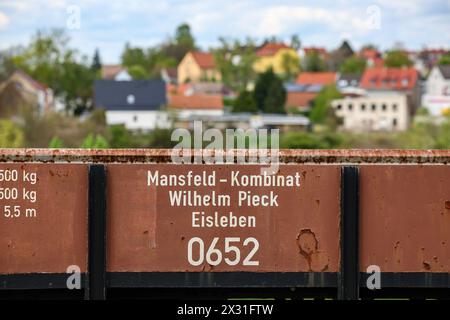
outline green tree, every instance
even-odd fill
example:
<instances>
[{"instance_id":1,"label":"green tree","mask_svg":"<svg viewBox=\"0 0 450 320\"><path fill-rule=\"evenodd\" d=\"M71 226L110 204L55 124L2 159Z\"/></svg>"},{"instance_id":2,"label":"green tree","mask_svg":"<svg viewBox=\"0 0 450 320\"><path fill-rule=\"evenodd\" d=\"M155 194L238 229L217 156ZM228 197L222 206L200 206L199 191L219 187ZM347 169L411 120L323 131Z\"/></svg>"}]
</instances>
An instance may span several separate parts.
<instances>
[{"instance_id":1,"label":"green tree","mask_svg":"<svg viewBox=\"0 0 450 320\"><path fill-rule=\"evenodd\" d=\"M103 136L99 134L98 134L94 136L91 132L85 139L81 147L84 148L93 149L91 148L98 149L104 149L109 147L109 145L107 141Z\"/></svg>"},{"instance_id":2,"label":"green tree","mask_svg":"<svg viewBox=\"0 0 450 320\"><path fill-rule=\"evenodd\" d=\"M146 147L153 148L169 148L173 147L176 143L171 140L172 131L173 130L156 128L149 134L149 138L148 143Z\"/></svg>"},{"instance_id":3,"label":"green tree","mask_svg":"<svg viewBox=\"0 0 450 320\"><path fill-rule=\"evenodd\" d=\"M439 58L438 63L440 65L450 65L450 54L445 54L447 55L443 55Z\"/></svg>"},{"instance_id":4,"label":"green tree","mask_svg":"<svg viewBox=\"0 0 450 320\"><path fill-rule=\"evenodd\" d=\"M66 61L62 64L61 69L60 83L63 88L63 91L61 95L64 99L66 103L66 109L72 112L76 115L80 115L87 110L92 110L93 102L92 104L93 86L93 82L96 76L96 74L92 71L88 65L86 57L81 64L74 61Z\"/></svg>"},{"instance_id":5,"label":"green tree","mask_svg":"<svg viewBox=\"0 0 450 320\"><path fill-rule=\"evenodd\" d=\"M340 72L343 74L362 74L364 71L366 67L366 60L362 58L355 55L344 61L340 68Z\"/></svg>"},{"instance_id":6,"label":"green tree","mask_svg":"<svg viewBox=\"0 0 450 320\"><path fill-rule=\"evenodd\" d=\"M100 56L99 51L100 50L96 49L94 54L92 63L91 68L94 72L99 72L97 71L101 70L102 65Z\"/></svg>"},{"instance_id":7,"label":"green tree","mask_svg":"<svg viewBox=\"0 0 450 320\"><path fill-rule=\"evenodd\" d=\"M176 44L185 46L191 50L194 49L195 45L195 41L193 36L192 36L190 27L187 23L183 23L176 28L175 35L175 40Z\"/></svg>"},{"instance_id":8,"label":"green tree","mask_svg":"<svg viewBox=\"0 0 450 320\"><path fill-rule=\"evenodd\" d=\"M111 125L109 128L110 135L111 137L110 142L110 146L113 148L129 148L134 147L132 143L132 137L130 133L125 127L124 125Z\"/></svg>"},{"instance_id":9,"label":"green tree","mask_svg":"<svg viewBox=\"0 0 450 320\"><path fill-rule=\"evenodd\" d=\"M10 120L0 119L0 148L21 148L24 144L24 134L20 127L19 127Z\"/></svg>"},{"instance_id":10,"label":"green tree","mask_svg":"<svg viewBox=\"0 0 450 320\"><path fill-rule=\"evenodd\" d=\"M306 54L303 60L303 66L302 70L309 72L319 72L324 71L326 70L326 66L324 61L323 60L317 52L314 52Z\"/></svg>"},{"instance_id":11,"label":"green tree","mask_svg":"<svg viewBox=\"0 0 450 320\"><path fill-rule=\"evenodd\" d=\"M63 148L63 141L58 137L56 136L55 135L49 143L49 146L47 147L52 148Z\"/></svg>"},{"instance_id":12,"label":"green tree","mask_svg":"<svg viewBox=\"0 0 450 320\"><path fill-rule=\"evenodd\" d=\"M405 52L400 50L394 50L388 52L385 59L384 60L384 65L387 67L397 67L408 66L412 66L413 63L410 60Z\"/></svg>"},{"instance_id":13,"label":"green tree","mask_svg":"<svg viewBox=\"0 0 450 320\"><path fill-rule=\"evenodd\" d=\"M121 59L122 66L129 67L137 65L144 67L148 66L148 63L146 55L143 49L141 48L135 47L131 47L129 43L125 43L125 48L122 54Z\"/></svg>"},{"instance_id":14,"label":"green tree","mask_svg":"<svg viewBox=\"0 0 450 320\"><path fill-rule=\"evenodd\" d=\"M334 113L331 106L331 102L332 100L341 98L342 96L337 89L335 85L327 85L322 88L318 95L314 98L313 102L313 106L309 115L310 119L313 123L318 123L322 124L326 123L330 116L332 116Z\"/></svg>"},{"instance_id":15,"label":"green tree","mask_svg":"<svg viewBox=\"0 0 450 320\"><path fill-rule=\"evenodd\" d=\"M265 72L259 75L256 82L254 93L254 98L257 106L260 111L268 113L285 113L286 90L284 88L282 80L276 76L271 68Z\"/></svg>"},{"instance_id":16,"label":"green tree","mask_svg":"<svg viewBox=\"0 0 450 320\"><path fill-rule=\"evenodd\" d=\"M284 54L282 57L282 66L284 73L284 78L289 81L291 80L299 73L300 69L300 61L298 57L288 54Z\"/></svg>"},{"instance_id":17,"label":"green tree","mask_svg":"<svg viewBox=\"0 0 450 320\"><path fill-rule=\"evenodd\" d=\"M301 41L298 35L296 34L295 34L291 36L291 40L290 45L293 49L297 51L298 50L301 48Z\"/></svg>"},{"instance_id":18,"label":"green tree","mask_svg":"<svg viewBox=\"0 0 450 320\"><path fill-rule=\"evenodd\" d=\"M237 91L241 91L246 90L249 84L254 81L256 75L253 69L253 64L256 59L255 50L256 46L253 40L249 38L244 42L237 40L231 41L224 38L219 38L220 46L214 50L214 56L217 67L221 73L222 81L224 84Z\"/></svg>"},{"instance_id":19,"label":"green tree","mask_svg":"<svg viewBox=\"0 0 450 320\"><path fill-rule=\"evenodd\" d=\"M233 112L249 112L254 113L258 111L254 97L252 92L246 90L242 90L239 94L235 101L233 102L232 109Z\"/></svg>"},{"instance_id":20,"label":"green tree","mask_svg":"<svg viewBox=\"0 0 450 320\"><path fill-rule=\"evenodd\" d=\"M450 115L446 115L448 116L445 116L445 121L440 125L436 139L435 146L435 148L442 149L450 149Z\"/></svg>"},{"instance_id":21,"label":"green tree","mask_svg":"<svg viewBox=\"0 0 450 320\"><path fill-rule=\"evenodd\" d=\"M128 68L128 72L131 77L136 80L140 80L147 79L149 76L143 66L139 65L133 65Z\"/></svg>"},{"instance_id":22,"label":"green tree","mask_svg":"<svg viewBox=\"0 0 450 320\"><path fill-rule=\"evenodd\" d=\"M14 55L10 58L15 68L18 68L23 70L36 80L47 85L54 90L55 95L63 99L68 110L79 114L92 106L92 87L95 74L91 68L90 64L85 56L80 57L77 51L68 47L70 38L61 29L54 29L47 32L39 31L33 36L31 42L21 53Z\"/></svg>"}]
</instances>

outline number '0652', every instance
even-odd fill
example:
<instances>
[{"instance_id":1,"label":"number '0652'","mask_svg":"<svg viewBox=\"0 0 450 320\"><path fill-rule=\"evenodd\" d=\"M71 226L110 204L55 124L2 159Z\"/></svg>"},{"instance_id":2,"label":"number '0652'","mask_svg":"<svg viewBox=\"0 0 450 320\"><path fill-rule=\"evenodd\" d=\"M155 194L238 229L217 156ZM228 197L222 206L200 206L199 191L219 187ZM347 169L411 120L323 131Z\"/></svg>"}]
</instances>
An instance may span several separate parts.
<instances>
[{"instance_id":1,"label":"number '0652'","mask_svg":"<svg viewBox=\"0 0 450 320\"><path fill-rule=\"evenodd\" d=\"M241 251L239 246L242 240L238 237L228 237L224 238L224 247L223 251L217 248L217 245L220 240L220 237L214 237L211 243L205 251L205 242L201 238L195 237L189 240L188 245L188 260L191 265L195 266L199 266L205 262L212 266L216 266L224 262L226 264L232 266L238 265L241 261ZM251 251L242 259L242 265L247 266L259 266L259 261L253 259L259 248L259 244L258 240L252 237L249 237L242 241L242 246L246 247L249 246Z\"/></svg>"}]
</instances>

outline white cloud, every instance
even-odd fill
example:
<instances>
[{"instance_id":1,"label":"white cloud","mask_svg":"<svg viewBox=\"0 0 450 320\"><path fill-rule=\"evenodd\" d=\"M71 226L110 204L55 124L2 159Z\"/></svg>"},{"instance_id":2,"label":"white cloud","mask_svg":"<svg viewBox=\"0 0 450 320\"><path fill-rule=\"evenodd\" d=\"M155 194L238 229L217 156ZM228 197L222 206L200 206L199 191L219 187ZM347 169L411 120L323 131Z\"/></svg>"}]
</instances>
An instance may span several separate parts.
<instances>
[{"instance_id":1,"label":"white cloud","mask_svg":"<svg viewBox=\"0 0 450 320\"><path fill-rule=\"evenodd\" d=\"M10 20L8 16L4 13L1 10L0 13L0 29L3 29L4 28L9 24Z\"/></svg>"},{"instance_id":2,"label":"white cloud","mask_svg":"<svg viewBox=\"0 0 450 320\"><path fill-rule=\"evenodd\" d=\"M343 0L318 0L311 2L296 0L285 0L281 1L259 0L234 1L224 0L127 0L18 0L10 1L0 0L0 10L7 18L0 16L0 28L8 26L8 34L2 34L2 43L13 43L19 34L32 35L37 29L57 27L65 27L67 15L64 8L68 5L75 4L81 7L82 28L70 34L74 39L74 45L90 55L94 47L99 47L101 54L110 59L118 58L125 42L147 47L165 40L172 35L177 25L183 22L189 22L198 43L206 47L216 44L219 36L243 39L248 36L255 37L260 40L264 37L275 35L286 40L294 33L298 34L304 44L324 46L330 48L339 44L341 38L349 38L353 44L372 42L386 48L397 40L401 40L408 46L419 46L423 43L448 44L450 24L449 10L445 10L450 4L450 0L367 0L363 1ZM378 5L381 11L381 29L369 29L367 23L368 18L367 8L371 5Z\"/></svg>"}]
</instances>

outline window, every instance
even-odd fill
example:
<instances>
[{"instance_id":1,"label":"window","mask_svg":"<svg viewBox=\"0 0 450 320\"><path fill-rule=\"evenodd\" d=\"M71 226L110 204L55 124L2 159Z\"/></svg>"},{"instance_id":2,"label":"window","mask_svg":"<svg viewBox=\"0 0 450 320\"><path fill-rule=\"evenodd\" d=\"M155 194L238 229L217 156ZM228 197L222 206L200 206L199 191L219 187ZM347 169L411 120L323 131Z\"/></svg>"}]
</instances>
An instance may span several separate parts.
<instances>
[{"instance_id":1,"label":"window","mask_svg":"<svg viewBox=\"0 0 450 320\"><path fill-rule=\"evenodd\" d=\"M133 122L137 122L138 120L138 119L137 115L134 115L133 118Z\"/></svg>"},{"instance_id":2,"label":"window","mask_svg":"<svg viewBox=\"0 0 450 320\"><path fill-rule=\"evenodd\" d=\"M131 94L127 96L127 103L130 104L130 105L135 103L135 96Z\"/></svg>"},{"instance_id":3,"label":"window","mask_svg":"<svg viewBox=\"0 0 450 320\"><path fill-rule=\"evenodd\" d=\"M382 110L385 111L387 110L387 108L386 104L382 104Z\"/></svg>"},{"instance_id":4,"label":"window","mask_svg":"<svg viewBox=\"0 0 450 320\"><path fill-rule=\"evenodd\" d=\"M348 104L348 109L350 112L353 108L353 105L352 104Z\"/></svg>"},{"instance_id":5,"label":"window","mask_svg":"<svg viewBox=\"0 0 450 320\"><path fill-rule=\"evenodd\" d=\"M394 128L397 127L397 120L395 117L392 122L392 124Z\"/></svg>"},{"instance_id":6,"label":"window","mask_svg":"<svg viewBox=\"0 0 450 320\"><path fill-rule=\"evenodd\" d=\"M364 111L366 109L366 105L365 104L361 104L360 108L361 106L361 111Z\"/></svg>"},{"instance_id":7,"label":"window","mask_svg":"<svg viewBox=\"0 0 450 320\"><path fill-rule=\"evenodd\" d=\"M342 107L341 104L338 104L336 107L337 110L341 110Z\"/></svg>"},{"instance_id":8,"label":"window","mask_svg":"<svg viewBox=\"0 0 450 320\"><path fill-rule=\"evenodd\" d=\"M397 111L397 104L394 103L392 106L393 111Z\"/></svg>"},{"instance_id":9,"label":"window","mask_svg":"<svg viewBox=\"0 0 450 320\"><path fill-rule=\"evenodd\" d=\"M375 111L376 110L376 106L377 105L373 104L371 106L372 111Z\"/></svg>"}]
</instances>

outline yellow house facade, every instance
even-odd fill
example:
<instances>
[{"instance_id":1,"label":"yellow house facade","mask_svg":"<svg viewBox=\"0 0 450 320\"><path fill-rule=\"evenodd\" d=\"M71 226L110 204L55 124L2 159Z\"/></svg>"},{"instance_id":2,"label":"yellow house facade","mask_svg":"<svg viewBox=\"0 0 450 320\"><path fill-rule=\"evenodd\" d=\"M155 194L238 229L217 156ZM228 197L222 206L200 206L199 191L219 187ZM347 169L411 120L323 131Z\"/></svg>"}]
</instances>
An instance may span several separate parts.
<instances>
[{"instance_id":1,"label":"yellow house facade","mask_svg":"<svg viewBox=\"0 0 450 320\"><path fill-rule=\"evenodd\" d=\"M297 53L294 49L283 44L268 43L256 52L257 58L253 65L254 72L260 73L264 72L270 68L272 68L275 73L281 75L288 73L298 73L300 69L299 57Z\"/></svg>"},{"instance_id":2,"label":"yellow house facade","mask_svg":"<svg viewBox=\"0 0 450 320\"><path fill-rule=\"evenodd\" d=\"M179 64L177 68L177 79L179 84L189 82L198 82L221 81L221 74L217 69L215 64L214 57L212 53L201 52L195 51L197 52L188 52Z\"/></svg>"}]
</instances>

